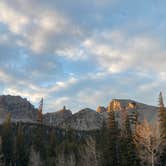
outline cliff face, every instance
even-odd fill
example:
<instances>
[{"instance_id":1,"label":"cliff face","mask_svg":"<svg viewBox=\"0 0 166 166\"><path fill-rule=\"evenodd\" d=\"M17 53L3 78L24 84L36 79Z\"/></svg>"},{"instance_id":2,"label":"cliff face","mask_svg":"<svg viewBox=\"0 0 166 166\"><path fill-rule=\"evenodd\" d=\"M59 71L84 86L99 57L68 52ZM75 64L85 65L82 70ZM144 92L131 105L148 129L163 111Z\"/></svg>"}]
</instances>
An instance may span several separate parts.
<instances>
[{"instance_id":1,"label":"cliff face","mask_svg":"<svg viewBox=\"0 0 166 166\"><path fill-rule=\"evenodd\" d=\"M87 108L80 111L67 118L58 125L61 128L72 128L78 130L89 130L100 129L102 126L104 121L106 122L108 118L108 113L110 110L114 110L115 112L116 117L117 121L120 121L120 115L124 108L128 111L129 115L133 115L132 114L137 112L138 114L138 120L141 121L145 118L151 123L155 122L157 120L158 114L158 108L153 106L151 106L141 103L131 100L127 100L113 99L108 105L108 107L103 107L99 106L97 109L97 111Z\"/></svg>"},{"instance_id":2,"label":"cliff face","mask_svg":"<svg viewBox=\"0 0 166 166\"><path fill-rule=\"evenodd\" d=\"M137 102L133 100L119 99L115 99L111 101L106 109L106 112L109 112L110 109L112 109L117 112L123 111L124 108L127 109L128 113L131 114L132 114L133 111L137 111L138 113L138 117L139 121L141 121L145 118L151 123L152 123L157 120L158 116L158 107L152 106ZM105 116L106 116L106 113L101 113Z\"/></svg>"},{"instance_id":3,"label":"cliff face","mask_svg":"<svg viewBox=\"0 0 166 166\"><path fill-rule=\"evenodd\" d=\"M89 130L100 129L102 126L104 118L103 116L93 110L87 108L85 109L84 109L75 114L67 119L61 123L60 122L59 127L64 128L72 128L78 130Z\"/></svg>"},{"instance_id":4,"label":"cliff face","mask_svg":"<svg viewBox=\"0 0 166 166\"><path fill-rule=\"evenodd\" d=\"M56 112L50 113L46 113L43 118L43 123L47 125L55 126L59 126L58 125L72 116L72 112L64 107L62 110Z\"/></svg>"},{"instance_id":5,"label":"cliff face","mask_svg":"<svg viewBox=\"0 0 166 166\"><path fill-rule=\"evenodd\" d=\"M101 106L100 105L97 109L97 112L100 113L107 112L107 109L105 107Z\"/></svg>"},{"instance_id":6,"label":"cliff face","mask_svg":"<svg viewBox=\"0 0 166 166\"><path fill-rule=\"evenodd\" d=\"M141 122L144 118L148 119L148 121L152 123L157 119L158 109L157 107L151 106L131 100L114 99L109 103L107 107L103 107L99 106L96 111L88 108L82 110L74 114L69 110L64 107L62 110L55 112L51 113L47 113L43 115L43 124L49 125L52 126L58 126L58 127L67 129L68 128L72 128L78 130L89 130L100 129L103 124L103 122L107 120L108 116L108 112L112 109L116 112L117 118L119 117L118 113L119 114L125 107L131 115L133 111L137 111L139 116L138 117ZM22 98L18 96L13 96L7 95L9 96L0 96L0 123L2 123L9 112L10 114L11 112L12 120L15 121L21 121L33 123L37 123L37 109L35 109L33 105L25 99Z\"/></svg>"},{"instance_id":7,"label":"cliff face","mask_svg":"<svg viewBox=\"0 0 166 166\"><path fill-rule=\"evenodd\" d=\"M6 96L2 95L4 96L0 96L0 121L2 122L4 120L8 113L10 113L13 121L20 121L31 122L36 121L36 117L37 111L31 103L25 99L24 99L19 96L12 96L8 95Z\"/></svg>"},{"instance_id":8,"label":"cliff face","mask_svg":"<svg viewBox=\"0 0 166 166\"><path fill-rule=\"evenodd\" d=\"M107 121L108 117L108 113L112 108L115 112L115 115L118 121L120 120L119 116L120 112L124 110L124 108L128 110L129 114L132 114L133 111L137 111L139 115L139 119L140 121L144 119L144 117L148 119L148 121L153 122L157 119L158 108L130 100L121 100L117 99L111 101L108 105L108 107L98 107L97 111L87 108L80 111L74 114L69 110L64 107L63 109L57 112L53 113L48 113L43 115L43 123L43 127L45 132L43 138L45 142L44 145L47 145L51 130L55 130L57 142L58 142L56 146L57 150L56 157L49 159L49 161L56 163L57 166L101 166L101 151L102 147L97 148L97 143L98 134L96 137L96 129L100 129L103 125L103 122ZM17 121L30 122L34 123L24 123L24 128L27 140L31 141L37 131L37 124L36 117L37 111L27 100L17 96L0 96L0 116L1 120L4 120L5 116L10 112L12 116L12 120ZM39 153L34 150L32 145L30 152L30 165L37 166L42 166L46 165ZM69 132L72 136L72 139L68 136ZM81 139L85 142L82 145ZM75 139L73 142L73 135L74 135ZM12 124L17 126L16 123ZM55 127L49 127L53 125ZM68 140L68 142L64 141Z\"/></svg>"}]
</instances>

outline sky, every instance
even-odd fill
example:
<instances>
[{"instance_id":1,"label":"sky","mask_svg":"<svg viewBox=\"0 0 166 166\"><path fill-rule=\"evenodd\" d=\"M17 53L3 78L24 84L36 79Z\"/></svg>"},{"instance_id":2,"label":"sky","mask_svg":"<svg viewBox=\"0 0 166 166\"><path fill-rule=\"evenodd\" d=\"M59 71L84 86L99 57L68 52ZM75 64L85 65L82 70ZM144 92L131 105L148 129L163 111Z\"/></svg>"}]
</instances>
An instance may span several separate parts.
<instances>
[{"instance_id":1,"label":"sky","mask_svg":"<svg viewBox=\"0 0 166 166\"><path fill-rule=\"evenodd\" d=\"M41 98L44 97L44 112L53 112L59 110L65 105L74 112L86 107L95 109L100 105L106 106L112 98L131 99L153 105L157 105L159 92L162 91L166 94L166 12L165 8L166 4L166 0L138 0L140 1L127 0L60 0L0 0L0 94L19 95L28 99L33 105L37 106Z\"/></svg>"}]
</instances>

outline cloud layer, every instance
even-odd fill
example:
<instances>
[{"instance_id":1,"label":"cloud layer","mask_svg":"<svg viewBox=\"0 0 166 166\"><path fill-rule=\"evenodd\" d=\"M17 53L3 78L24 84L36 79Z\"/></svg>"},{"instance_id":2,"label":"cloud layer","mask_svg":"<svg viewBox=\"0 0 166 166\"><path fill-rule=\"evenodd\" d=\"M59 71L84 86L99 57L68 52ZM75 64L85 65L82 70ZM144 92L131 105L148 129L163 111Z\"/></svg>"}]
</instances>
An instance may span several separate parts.
<instances>
[{"instance_id":1,"label":"cloud layer","mask_svg":"<svg viewBox=\"0 0 166 166\"><path fill-rule=\"evenodd\" d=\"M75 112L84 107L91 107L95 109L99 105L106 105L111 98L131 98L149 103L150 104L155 104L157 93L161 90L166 91L166 49L165 45L166 41L165 29L166 27L165 18L166 14L164 6L166 5L163 0L155 1L152 0L135 2L128 0L124 2L111 0L105 0L101 1L97 0L90 1L84 0L80 0L79 2L71 1L70 2L54 0L45 1L31 0L1 0L0 5L0 93L5 94L20 95L27 98L36 105L42 96L45 100L45 112L50 111L55 111L66 105Z\"/></svg>"}]
</instances>

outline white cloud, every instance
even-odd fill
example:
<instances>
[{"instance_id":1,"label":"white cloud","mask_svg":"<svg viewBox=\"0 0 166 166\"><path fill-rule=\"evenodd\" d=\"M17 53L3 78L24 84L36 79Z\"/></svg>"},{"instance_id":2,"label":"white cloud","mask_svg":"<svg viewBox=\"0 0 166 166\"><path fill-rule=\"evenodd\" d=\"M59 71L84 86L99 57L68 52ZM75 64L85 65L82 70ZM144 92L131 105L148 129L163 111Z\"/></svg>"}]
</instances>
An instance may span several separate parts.
<instances>
[{"instance_id":1,"label":"white cloud","mask_svg":"<svg viewBox=\"0 0 166 166\"><path fill-rule=\"evenodd\" d=\"M39 92L37 93L31 92L33 91L29 92L27 90L29 89L22 91L19 89L18 90L12 87L10 88L8 88L4 89L3 93L4 95L8 95L8 94L16 96L20 96L24 98L26 98L33 103L38 103L42 97L45 97L44 94L40 94Z\"/></svg>"},{"instance_id":2,"label":"white cloud","mask_svg":"<svg viewBox=\"0 0 166 166\"><path fill-rule=\"evenodd\" d=\"M15 37L15 42L18 46L29 49L36 53L49 53L54 54L56 49L58 48L63 51L64 46L68 47L70 43L72 47L71 37L75 35L79 37L81 34L80 28L76 25L74 25L68 16L55 9L43 6L42 1L40 4L33 1L18 1L17 0L15 4L10 1L0 1L0 22L6 25L11 33L10 37L12 38ZM64 39L67 41L67 37L70 41L65 44ZM76 53L80 52L82 55L81 51L76 51ZM74 57L70 54L71 58Z\"/></svg>"},{"instance_id":3,"label":"white cloud","mask_svg":"<svg viewBox=\"0 0 166 166\"><path fill-rule=\"evenodd\" d=\"M62 81L58 81L53 85L52 85L45 87L41 87L35 84L32 84L30 81L26 80L18 80L16 81L14 77L12 75L8 75L3 71L0 70L0 76L1 78L0 85L4 84L4 87L2 93L6 95L7 94L18 96L22 96L22 97L26 98L34 104L38 104L38 103L42 97L45 99L49 98L52 103L57 104L58 109L61 102L65 101L64 98L57 99L55 103L52 95L53 94L63 91L67 90L68 89L72 86L76 84L78 80L74 77L70 77L69 79ZM46 109L51 109L48 105ZM52 112L54 110L53 108ZM51 103L50 105L52 105Z\"/></svg>"},{"instance_id":4,"label":"white cloud","mask_svg":"<svg viewBox=\"0 0 166 166\"><path fill-rule=\"evenodd\" d=\"M55 50L55 54L59 56L61 56L69 59L76 60L80 60L81 59L82 60L88 58L88 57L85 51L83 50L85 49L70 47L72 48L65 48L62 50Z\"/></svg>"},{"instance_id":5,"label":"white cloud","mask_svg":"<svg viewBox=\"0 0 166 166\"><path fill-rule=\"evenodd\" d=\"M63 81L59 81L55 83L56 84L48 88L48 92L51 92L49 93L54 92L66 89L75 84L78 82L78 79L74 77L72 77L67 80Z\"/></svg>"},{"instance_id":6,"label":"white cloud","mask_svg":"<svg viewBox=\"0 0 166 166\"><path fill-rule=\"evenodd\" d=\"M165 60L166 62L166 49L161 47L160 41L157 39L152 37L142 36L137 36L129 37L125 34L121 32L117 33L117 30L114 34L114 32L109 33L108 31L108 35L107 37L106 32L100 34L102 35L97 35L84 41L84 44L85 48L89 54L95 56L93 57L97 59L99 65L100 65L108 71L112 73L122 72L128 70L128 69L132 70L139 70L143 72L148 71L166 71Z\"/></svg>"},{"instance_id":7,"label":"white cloud","mask_svg":"<svg viewBox=\"0 0 166 166\"><path fill-rule=\"evenodd\" d=\"M25 16L18 12L19 11L14 10L11 8L5 3L1 1L0 4L0 22L4 23L4 24L8 25L9 29L14 33L18 33L23 32L24 27L29 23L29 19Z\"/></svg>"},{"instance_id":8,"label":"white cloud","mask_svg":"<svg viewBox=\"0 0 166 166\"><path fill-rule=\"evenodd\" d=\"M94 108L98 105L109 101L111 97L119 96L123 97L127 97L134 93L134 96L140 97L142 95L147 97L153 89L165 88L166 74L166 50L161 40L162 36L155 37L152 35L150 36L146 30L142 33L136 34L131 33L140 29L134 30L139 23L135 24L135 16L129 13L133 19L128 16L124 19L126 12L119 8L118 4L113 10L111 5L114 0L94 0L90 3L95 8L91 8L87 0L76 3L73 0L66 5L59 1L50 1L49 3L44 0L39 1L33 0L0 0L0 24L3 25L0 40L0 47L1 51L0 60L1 64L0 75L0 87L5 94L9 93L15 95L20 95L29 99L36 104L42 97L46 98L48 104L46 109L52 111L65 105L71 106L75 111L86 106ZM159 29L165 29L165 24L159 24ZM68 62L73 65L72 69L68 69ZM133 72L133 75L126 75L126 71ZM157 75L158 82L151 78ZM58 71L66 65L65 71ZM81 12L86 6L86 12L82 14ZM113 30L112 27L118 27L120 30ZM146 21L141 19L139 24ZM78 67L80 61L84 62ZM60 73L60 78L55 74ZM60 65L56 62L60 59ZM108 14L106 18L104 14ZM121 24L123 22L128 25ZM110 30L105 29L110 27ZM6 30L3 31L4 26ZM109 11L105 8L108 7ZM72 72L73 74L67 73Z\"/></svg>"}]
</instances>

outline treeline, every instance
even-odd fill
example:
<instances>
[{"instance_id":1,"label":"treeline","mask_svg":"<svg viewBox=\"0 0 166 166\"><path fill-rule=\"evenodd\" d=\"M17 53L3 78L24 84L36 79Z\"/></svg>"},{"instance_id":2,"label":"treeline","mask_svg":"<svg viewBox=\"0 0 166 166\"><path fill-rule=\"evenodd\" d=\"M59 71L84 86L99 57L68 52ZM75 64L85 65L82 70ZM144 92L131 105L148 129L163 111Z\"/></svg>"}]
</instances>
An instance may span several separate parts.
<instances>
[{"instance_id":1,"label":"treeline","mask_svg":"<svg viewBox=\"0 0 166 166\"><path fill-rule=\"evenodd\" d=\"M57 166L61 165L80 166L131 166L166 166L166 112L162 95L160 92L159 101L158 121L154 124L150 124L146 119L139 123L137 110L133 111L129 113L127 108L123 108L118 115L117 119L117 113L109 106L108 113L108 121L103 123L101 130L85 132L75 131L70 128L66 130L62 130L57 128L41 125L43 124L35 124L31 125L19 122L17 123L12 123L10 114L6 119L2 126L0 126L0 165L4 166ZM60 164L61 160L67 160ZM86 160L88 157L88 163Z\"/></svg>"},{"instance_id":2,"label":"treeline","mask_svg":"<svg viewBox=\"0 0 166 166\"><path fill-rule=\"evenodd\" d=\"M128 113L127 108L123 108L120 113L120 118L119 122L115 119L116 114L112 109L108 110L109 112L108 124L103 124L102 130L100 132L100 138L98 144L99 149L102 149L101 154L102 166L166 166L166 112L163 100L162 93L160 93L159 100L159 106L158 119L156 123L152 125L145 119L140 123L138 120L138 115L136 110L132 115Z\"/></svg>"},{"instance_id":3,"label":"treeline","mask_svg":"<svg viewBox=\"0 0 166 166\"><path fill-rule=\"evenodd\" d=\"M55 129L54 127L50 127L42 125L43 124L29 125L21 122L15 123L11 123L11 116L9 115L6 119L1 129L1 133L0 162L0 166L34 166L38 165L43 166L54 166L58 165L57 162L58 155L61 154L67 155L71 153L75 156L76 160L79 160L81 153L83 150L86 143L84 137L79 134L72 129L64 130Z\"/></svg>"}]
</instances>

